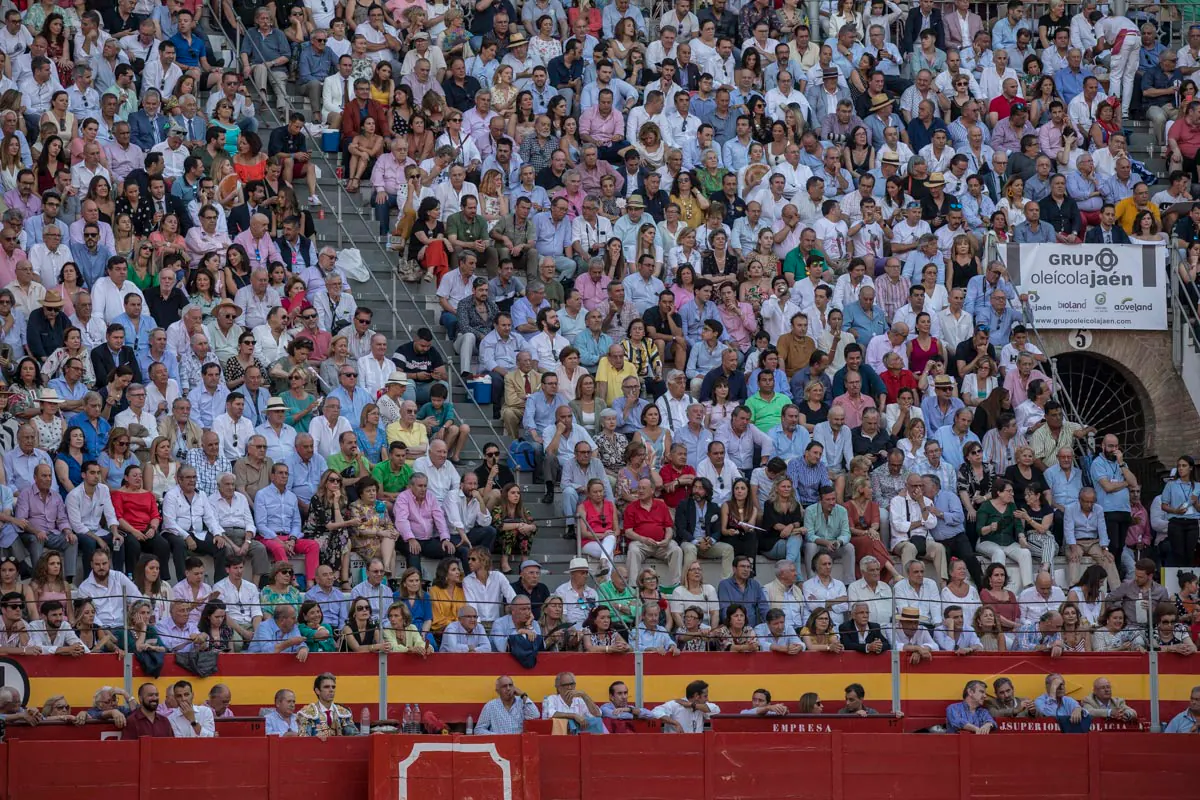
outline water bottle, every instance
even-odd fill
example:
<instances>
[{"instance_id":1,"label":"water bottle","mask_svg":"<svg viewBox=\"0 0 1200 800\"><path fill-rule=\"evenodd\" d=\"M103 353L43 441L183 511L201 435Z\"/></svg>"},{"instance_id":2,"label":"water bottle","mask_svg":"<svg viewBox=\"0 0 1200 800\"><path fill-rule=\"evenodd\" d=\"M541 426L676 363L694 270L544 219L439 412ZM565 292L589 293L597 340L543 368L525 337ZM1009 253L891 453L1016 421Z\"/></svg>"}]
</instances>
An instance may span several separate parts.
<instances>
[{"instance_id":1,"label":"water bottle","mask_svg":"<svg viewBox=\"0 0 1200 800\"><path fill-rule=\"evenodd\" d=\"M474 734L474 724L472 716L468 715L466 722L466 730L465 728L466 735L470 736Z\"/></svg>"},{"instance_id":2,"label":"water bottle","mask_svg":"<svg viewBox=\"0 0 1200 800\"><path fill-rule=\"evenodd\" d=\"M413 734L420 734L423 732L422 721L422 717L419 703L414 704L413 717Z\"/></svg>"},{"instance_id":3,"label":"water bottle","mask_svg":"<svg viewBox=\"0 0 1200 800\"><path fill-rule=\"evenodd\" d=\"M371 723L370 711L368 707L364 706L360 715L360 722L359 735L370 735L370 721Z\"/></svg>"},{"instance_id":4,"label":"water bottle","mask_svg":"<svg viewBox=\"0 0 1200 800\"><path fill-rule=\"evenodd\" d=\"M405 704L404 714L402 720L402 732L407 734L413 732L411 731L413 717L411 704Z\"/></svg>"}]
</instances>

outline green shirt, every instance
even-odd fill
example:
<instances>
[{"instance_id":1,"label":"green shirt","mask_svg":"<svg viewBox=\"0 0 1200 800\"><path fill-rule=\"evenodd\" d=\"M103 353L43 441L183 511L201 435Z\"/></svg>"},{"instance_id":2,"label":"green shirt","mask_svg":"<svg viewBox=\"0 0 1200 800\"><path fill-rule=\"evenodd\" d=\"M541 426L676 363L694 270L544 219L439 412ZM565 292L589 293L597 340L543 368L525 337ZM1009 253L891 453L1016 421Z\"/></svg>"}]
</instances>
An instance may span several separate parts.
<instances>
[{"instance_id":1,"label":"green shirt","mask_svg":"<svg viewBox=\"0 0 1200 800\"><path fill-rule=\"evenodd\" d=\"M480 240L490 241L486 220L477 213L473 222L467 223L461 212L451 215L448 219L445 226L447 237L455 236L460 243L474 242Z\"/></svg>"},{"instance_id":2,"label":"green shirt","mask_svg":"<svg viewBox=\"0 0 1200 800\"><path fill-rule=\"evenodd\" d=\"M452 402L447 399L443 403L442 408L440 410L435 409L431 402L426 403L418 410L416 418L419 422L431 417L436 421L433 427L429 432L430 437L436 435L447 423L455 421L456 416Z\"/></svg>"},{"instance_id":3,"label":"green shirt","mask_svg":"<svg viewBox=\"0 0 1200 800\"><path fill-rule=\"evenodd\" d=\"M376 465L370 474L380 486L381 491L391 494L397 494L405 490L413 473L412 468L407 464L403 465L398 473L392 471L390 460L385 460Z\"/></svg>"},{"instance_id":4,"label":"green shirt","mask_svg":"<svg viewBox=\"0 0 1200 800\"><path fill-rule=\"evenodd\" d=\"M612 614L621 620L627 625L632 625L634 621L633 610L636 603L636 596L632 587L628 583L624 591L616 590L611 580L599 585L598 596L601 604L608 608ZM629 613L620 613L615 606L619 604L625 605L629 609Z\"/></svg>"},{"instance_id":5,"label":"green shirt","mask_svg":"<svg viewBox=\"0 0 1200 800\"><path fill-rule=\"evenodd\" d=\"M768 431L780 422L782 411L786 405L792 402L789 398L779 392L775 392L770 401L765 400L760 393L756 393L746 401L746 406L750 410L752 423L760 430L764 432Z\"/></svg>"},{"instance_id":6,"label":"green shirt","mask_svg":"<svg viewBox=\"0 0 1200 800\"><path fill-rule=\"evenodd\" d=\"M362 458L361 453L356 461L352 462L343 455L340 450L326 458L326 463L328 468L340 474L347 469L353 466L361 469L361 473L357 472L351 477L355 477L360 474L368 474L370 470L370 465Z\"/></svg>"},{"instance_id":7,"label":"green shirt","mask_svg":"<svg viewBox=\"0 0 1200 800\"><path fill-rule=\"evenodd\" d=\"M982 504L977 513L976 525L980 541L990 542L1002 547L1014 544L1017 540L1017 536L1021 531L1021 525L1014 515L1016 508L1015 504L1011 503L1002 511L997 511L994 505L990 500ZM995 530L987 534L982 533L984 528L993 524L999 525Z\"/></svg>"},{"instance_id":8,"label":"green shirt","mask_svg":"<svg viewBox=\"0 0 1200 800\"><path fill-rule=\"evenodd\" d=\"M846 545L850 542L850 531L848 517L845 507L839 504L835 504L827 519L819 502L809 506L804 515L804 525L807 529L806 541L811 543L819 539L831 541L839 541Z\"/></svg>"},{"instance_id":9,"label":"green shirt","mask_svg":"<svg viewBox=\"0 0 1200 800\"><path fill-rule=\"evenodd\" d=\"M804 257L801 254L799 246L787 254L783 262L782 271L785 274L793 274L797 282L807 277L807 268ZM818 256L824 261L826 258L824 253L817 248L813 248L810 252L810 256Z\"/></svg>"}]
</instances>

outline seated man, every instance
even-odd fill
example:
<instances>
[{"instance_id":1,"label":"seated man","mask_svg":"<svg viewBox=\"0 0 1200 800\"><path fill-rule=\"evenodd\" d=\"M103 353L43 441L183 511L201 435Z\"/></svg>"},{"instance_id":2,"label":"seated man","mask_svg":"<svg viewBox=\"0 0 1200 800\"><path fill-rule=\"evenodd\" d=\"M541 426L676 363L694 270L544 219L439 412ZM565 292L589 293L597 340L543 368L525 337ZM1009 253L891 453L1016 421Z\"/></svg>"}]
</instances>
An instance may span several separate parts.
<instances>
[{"instance_id":1,"label":"seated man","mask_svg":"<svg viewBox=\"0 0 1200 800\"><path fill-rule=\"evenodd\" d=\"M985 707L986 695L986 683L980 680L970 680L963 689L963 702L953 704L946 709L946 729L952 733L965 732L979 734L987 734L995 730L997 724Z\"/></svg>"},{"instance_id":2,"label":"seated man","mask_svg":"<svg viewBox=\"0 0 1200 800\"><path fill-rule=\"evenodd\" d=\"M484 627L479 622L479 615L475 608L469 605L465 605L459 608L456 621L449 624L444 631L440 652L447 653L463 653L492 652L492 646Z\"/></svg>"},{"instance_id":3,"label":"seated man","mask_svg":"<svg viewBox=\"0 0 1200 800\"><path fill-rule=\"evenodd\" d=\"M304 663L309 653L304 637L300 632L297 623L297 612L295 606L282 603L275 606L271 617L264 620L258 627L246 652L263 654L270 653L295 653L297 661Z\"/></svg>"},{"instance_id":4,"label":"seated man","mask_svg":"<svg viewBox=\"0 0 1200 800\"><path fill-rule=\"evenodd\" d=\"M1062 675L1057 673L1050 673L1045 680L1046 692L1035 700L1036 715L1040 717L1060 718L1067 717L1072 725L1078 725L1084 717L1090 717L1090 713L1077 701L1066 694L1066 682Z\"/></svg>"},{"instance_id":5,"label":"seated man","mask_svg":"<svg viewBox=\"0 0 1200 800\"><path fill-rule=\"evenodd\" d=\"M474 730L475 735L519 734L523 732L525 720L538 719L540 715L536 704L523 692L517 688L513 679L505 674L496 679L495 688L497 698L490 701L483 706Z\"/></svg>"},{"instance_id":6,"label":"seated man","mask_svg":"<svg viewBox=\"0 0 1200 800\"><path fill-rule=\"evenodd\" d=\"M314 694L317 699L298 712L301 730L312 731L311 735L357 735L359 731L353 720L353 716L350 710L335 703L337 677L327 672L319 675L314 679Z\"/></svg>"},{"instance_id":7,"label":"seated man","mask_svg":"<svg viewBox=\"0 0 1200 800\"><path fill-rule=\"evenodd\" d=\"M994 717L1013 718L1026 718L1034 716L1036 709L1034 701L1030 699L1018 697L1011 679L1006 677L1001 677L993 680L993 690L994 698L988 700L987 705L989 711Z\"/></svg>"},{"instance_id":8,"label":"seated man","mask_svg":"<svg viewBox=\"0 0 1200 800\"><path fill-rule=\"evenodd\" d=\"M787 629L785 612L781 609L773 608L766 613L766 621L754 628L760 650L795 655L802 653L805 649L805 645L796 633Z\"/></svg>"}]
</instances>

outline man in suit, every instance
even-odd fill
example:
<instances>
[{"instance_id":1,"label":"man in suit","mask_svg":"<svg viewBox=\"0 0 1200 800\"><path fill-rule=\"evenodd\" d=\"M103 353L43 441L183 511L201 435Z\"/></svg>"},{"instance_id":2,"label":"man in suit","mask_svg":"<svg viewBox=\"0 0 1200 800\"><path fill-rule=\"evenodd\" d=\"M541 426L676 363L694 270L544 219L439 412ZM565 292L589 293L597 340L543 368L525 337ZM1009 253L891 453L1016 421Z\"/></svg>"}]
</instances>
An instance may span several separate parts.
<instances>
[{"instance_id":1,"label":"man in suit","mask_svg":"<svg viewBox=\"0 0 1200 800\"><path fill-rule=\"evenodd\" d=\"M333 128L340 128L343 112L352 95L350 74L353 67L353 58L347 53L339 58L336 72L325 78L322 85L321 102L320 112L322 116L322 122Z\"/></svg>"},{"instance_id":2,"label":"man in suit","mask_svg":"<svg viewBox=\"0 0 1200 800\"><path fill-rule=\"evenodd\" d=\"M955 0L954 4L955 8L945 19L943 38L945 43L945 48L959 50L969 47L974 40L975 34L983 28L983 22L979 15L970 11L970 0Z\"/></svg>"},{"instance_id":3,"label":"man in suit","mask_svg":"<svg viewBox=\"0 0 1200 800\"><path fill-rule=\"evenodd\" d=\"M134 348L125 344L125 328L119 323L110 323L106 330L106 342L93 349L90 356L96 378L96 386L105 386L108 382L109 374L119 366L124 365L130 366L134 373L134 382L144 382Z\"/></svg>"},{"instance_id":4,"label":"man in suit","mask_svg":"<svg viewBox=\"0 0 1200 800\"><path fill-rule=\"evenodd\" d=\"M527 397L531 396L541 385L541 376L535 366L531 351L521 350L516 357L516 369L509 371L504 378L504 402L501 412L501 417L506 433L513 438L519 437Z\"/></svg>"},{"instance_id":5,"label":"man in suit","mask_svg":"<svg viewBox=\"0 0 1200 800\"><path fill-rule=\"evenodd\" d=\"M941 11L934 8L934 0L920 0L918 8L910 10L905 25L902 50L907 53L912 51L918 46L920 34L923 30L932 29L936 35L936 47L943 51L947 48Z\"/></svg>"},{"instance_id":6,"label":"man in suit","mask_svg":"<svg viewBox=\"0 0 1200 800\"><path fill-rule=\"evenodd\" d=\"M165 177L161 174L148 176L148 193L154 212L154 220L156 227L167 214L174 214L179 221L181 235L186 235L188 229L192 226L191 217L182 198L167 192Z\"/></svg>"},{"instance_id":7,"label":"man in suit","mask_svg":"<svg viewBox=\"0 0 1200 800\"><path fill-rule=\"evenodd\" d=\"M128 120L130 125L132 141L147 153L151 148L167 139L167 130L171 122L169 117L161 113L162 101L160 93L155 89L148 89L142 100L142 109L130 114Z\"/></svg>"},{"instance_id":8,"label":"man in suit","mask_svg":"<svg viewBox=\"0 0 1200 800\"><path fill-rule=\"evenodd\" d=\"M847 650L869 654L876 654L888 651L891 647L879 624L870 621L870 606L864 602L858 602L852 607L851 618L839 625L839 633L843 647Z\"/></svg>"},{"instance_id":9,"label":"man in suit","mask_svg":"<svg viewBox=\"0 0 1200 800\"><path fill-rule=\"evenodd\" d=\"M1100 214L1100 224L1089 227L1085 235L1084 242L1090 244L1129 244L1130 240L1124 229L1117 224L1115 206L1110 203L1105 203L1102 207Z\"/></svg>"},{"instance_id":10,"label":"man in suit","mask_svg":"<svg viewBox=\"0 0 1200 800\"><path fill-rule=\"evenodd\" d=\"M735 551L730 544L720 541L720 511L718 506L712 502L712 484L708 479L695 477L694 470L691 474L678 476L676 482L690 482L690 491L687 499L680 503L675 512L675 538L684 553L684 575L692 563L700 559L721 561L723 578L731 577ZM670 456L672 464L681 460L686 467L687 449L682 445L677 445L672 448Z\"/></svg>"},{"instance_id":11,"label":"man in suit","mask_svg":"<svg viewBox=\"0 0 1200 800\"><path fill-rule=\"evenodd\" d=\"M266 185L261 181L251 181L246 184L246 202L231 209L228 216L227 223L231 239L249 227L250 220L254 214L265 214L270 221L272 217L271 211L262 205L266 199Z\"/></svg>"},{"instance_id":12,"label":"man in suit","mask_svg":"<svg viewBox=\"0 0 1200 800\"><path fill-rule=\"evenodd\" d=\"M199 425L190 419L191 403L186 397L181 396L173 400L170 414L163 415L158 424L158 434L171 442L172 456L181 461L191 449L200 448L203 431Z\"/></svg>"}]
</instances>

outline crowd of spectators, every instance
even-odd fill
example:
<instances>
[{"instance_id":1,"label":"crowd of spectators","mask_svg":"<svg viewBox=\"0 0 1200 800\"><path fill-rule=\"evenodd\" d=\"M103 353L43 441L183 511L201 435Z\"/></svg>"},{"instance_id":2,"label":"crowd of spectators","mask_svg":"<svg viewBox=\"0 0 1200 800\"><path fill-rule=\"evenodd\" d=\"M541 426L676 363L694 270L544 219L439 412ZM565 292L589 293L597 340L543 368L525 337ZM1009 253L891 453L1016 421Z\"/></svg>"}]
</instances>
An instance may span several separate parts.
<instances>
[{"instance_id":1,"label":"crowd of spectators","mask_svg":"<svg viewBox=\"0 0 1200 800\"><path fill-rule=\"evenodd\" d=\"M1170 51L1171 15L1052 6L1035 24L1021 0L982 8L843 2L808 9L761 0L648 8L623 0L565 8L556 0L458 5L103 1L78 10L47 1L7 10L0 40L0 367L15 440L0 474L0 653L134 652L149 672L169 653L380 651L800 651L901 648L919 661L935 650L1194 649L1195 579L1171 599L1154 579L1159 564L1194 564L1200 501L1190 456L1148 507L1112 433L1089 464L1075 458L1092 429L1064 417L1020 295L994 254L996 242L1191 243L1200 213L1187 210L1200 140L1200 108L1190 76L1200 65L1200 27ZM439 320L455 352L440 352L428 327L399 342L379 333L316 227L321 211L310 132L328 127L340 136L337 179L371 205L381 235L392 234L407 278L435 281ZM579 550L554 592L542 585L531 545L554 520L535 515L509 463L525 459ZM491 411L515 445L479 439L451 402L450 373L491 386ZM1152 198L1146 166L1130 158L1124 122L1144 116L1180 166ZM720 562L720 585L705 583L702 561ZM777 573L765 586L754 576L761 558ZM1065 587L1054 584L1057 554L1066 556Z\"/></svg>"}]
</instances>

